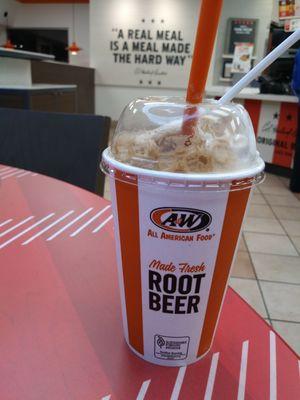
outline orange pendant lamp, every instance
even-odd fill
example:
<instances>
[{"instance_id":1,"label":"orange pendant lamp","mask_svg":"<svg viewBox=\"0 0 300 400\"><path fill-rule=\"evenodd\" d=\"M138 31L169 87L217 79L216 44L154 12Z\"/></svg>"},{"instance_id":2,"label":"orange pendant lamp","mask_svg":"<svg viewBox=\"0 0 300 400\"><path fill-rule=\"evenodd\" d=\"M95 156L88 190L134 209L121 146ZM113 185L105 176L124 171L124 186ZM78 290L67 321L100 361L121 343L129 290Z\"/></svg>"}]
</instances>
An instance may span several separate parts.
<instances>
[{"instance_id":1,"label":"orange pendant lamp","mask_svg":"<svg viewBox=\"0 0 300 400\"><path fill-rule=\"evenodd\" d=\"M1 47L8 49L14 49L15 47L13 43L12 43L10 39L7 39L6 41Z\"/></svg>"},{"instance_id":2,"label":"orange pendant lamp","mask_svg":"<svg viewBox=\"0 0 300 400\"><path fill-rule=\"evenodd\" d=\"M70 46L69 46L65 49L67 50L73 55L77 55L79 51L83 50L79 47L78 46L75 41L73 41Z\"/></svg>"},{"instance_id":3,"label":"orange pendant lamp","mask_svg":"<svg viewBox=\"0 0 300 400\"><path fill-rule=\"evenodd\" d=\"M79 51L83 50L77 45L75 38L75 5L74 1L72 6L73 20L72 28L73 32L73 40L70 46L69 46L65 49L70 52L73 55L77 55Z\"/></svg>"}]
</instances>

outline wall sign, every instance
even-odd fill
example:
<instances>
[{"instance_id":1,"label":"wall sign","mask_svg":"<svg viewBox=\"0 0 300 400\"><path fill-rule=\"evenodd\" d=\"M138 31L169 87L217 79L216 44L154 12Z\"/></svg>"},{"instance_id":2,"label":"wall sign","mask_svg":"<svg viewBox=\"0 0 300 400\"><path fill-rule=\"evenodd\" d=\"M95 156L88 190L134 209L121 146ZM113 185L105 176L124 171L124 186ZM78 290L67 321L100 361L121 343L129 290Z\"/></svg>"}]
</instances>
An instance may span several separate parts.
<instances>
[{"instance_id":1,"label":"wall sign","mask_svg":"<svg viewBox=\"0 0 300 400\"><path fill-rule=\"evenodd\" d=\"M114 40L110 40L110 49L112 53L114 63L123 63L139 65L162 65L183 66L185 62L191 55L191 43L184 42L182 31L158 29L136 29L132 28L126 29L120 29L116 28L112 30L115 34Z\"/></svg>"},{"instance_id":2,"label":"wall sign","mask_svg":"<svg viewBox=\"0 0 300 400\"><path fill-rule=\"evenodd\" d=\"M297 131L298 119L298 103L263 102L259 100L245 100L244 105L248 111L252 120L257 140L257 147L264 161L276 165L288 168L292 168Z\"/></svg>"},{"instance_id":3,"label":"wall sign","mask_svg":"<svg viewBox=\"0 0 300 400\"><path fill-rule=\"evenodd\" d=\"M233 73L247 73L251 68L251 59L253 52L253 43L237 43L235 47L234 54L231 71Z\"/></svg>"},{"instance_id":4,"label":"wall sign","mask_svg":"<svg viewBox=\"0 0 300 400\"><path fill-rule=\"evenodd\" d=\"M230 54L234 53L234 50L237 43L251 43L255 45L256 30L256 26L257 22L255 19L229 19L229 39L227 51Z\"/></svg>"},{"instance_id":5,"label":"wall sign","mask_svg":"<svg viewBox=\"0 0 300 400\"><path fill-rule=\"evenodd\" d=\"M110 2L92 2L91 22L93 33L91 37L92 66L96 68L96 84L109 85L147 87L186 88L191 63L197 15L191 17L188 21L180 16L186 11L186 6L183 1L176 0L172 3L172 7L163 9L160 3L134 0L114 0ZM126 13L116 13L117 8L126 6L131 7L132 14ZM116 15L111 19L109 15ZM98 17L100 22L96 23Z\"/></svg>"}]
</instances>

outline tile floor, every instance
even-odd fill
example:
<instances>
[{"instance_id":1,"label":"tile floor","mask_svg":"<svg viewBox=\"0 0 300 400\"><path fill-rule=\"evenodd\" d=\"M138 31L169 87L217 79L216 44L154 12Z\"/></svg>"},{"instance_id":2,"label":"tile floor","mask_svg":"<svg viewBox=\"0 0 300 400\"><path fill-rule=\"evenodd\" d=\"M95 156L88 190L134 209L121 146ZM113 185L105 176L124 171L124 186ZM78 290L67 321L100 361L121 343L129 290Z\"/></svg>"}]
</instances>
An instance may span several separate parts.
<instances>
[{"instance_id":1,"label":"tile floor","mask_svg":"<svg viewBox=\"0 0 300 400\"><path fill-rule=\"evenodd\" d=\"M271 324L274 328L290 345L296 352L300 353L300 195L293 195L288 188L288 180L268 173L265 182L255 189L251 201L243 227L243 231L235 261L233 266L230 284L267 322ZM110 199L110 195L108 182L106 182L104 198Z\"/></svg>"}]
</instances>

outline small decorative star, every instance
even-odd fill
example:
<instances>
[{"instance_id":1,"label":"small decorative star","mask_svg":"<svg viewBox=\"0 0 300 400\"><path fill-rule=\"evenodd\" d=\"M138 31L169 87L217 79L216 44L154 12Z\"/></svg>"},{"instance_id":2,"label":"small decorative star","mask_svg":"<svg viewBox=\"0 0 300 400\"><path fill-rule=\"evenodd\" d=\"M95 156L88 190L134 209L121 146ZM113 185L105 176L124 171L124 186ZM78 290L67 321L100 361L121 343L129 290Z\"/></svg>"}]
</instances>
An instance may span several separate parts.
<instances>
[{"instance_id":1,"label":"small decorative star","mask_svg":"<svg viewBox=\"0 0 300 400\"><path fill-rule=\"evenodd\" d=\"M276 119L278 119L278 115L279 116L277 112L273 114L273 118Z\"/></svg>"},{"instance_id":2,"label":"small decorative star","mask_svg":"<svg viewBox=\"0 0 300 400\"><path fill-rule=\"evenodd\" d=\"M147 82L151 85L152 83L151 79L150 81Z\"/></svg>"},{"instance_id":3,"label":"small decorative star","mask_svg":"<svg viewBox=\"0 0 300 400\"><path fill-rule=\"evenodd\" d=\"M140 80L139 83L142 84L143 84L143 80Z\"/></svg>"},{"instance_id":4,"label":"small decorative star","mask_svg":"<svg viewBox=\"0 0 300 400\"><path fill-rule=\"evenodd\" d=\"M154 23L155 21L156 20L152 19L151 22Z\"/></svg>"},{"instance_id":5,"label":"small decorative star","mask_svg":"<svg viewBox=\"0 0 300 400\"><path fill-rule=\"evenodd\" d=\"M159 84L157 85L161 85L161 81L156 82Z\"/></svg>"},{"instance_id":6,"label":"small decorative star","mask_svg":"<svg viewBox=\"0 0 300 400\"><path fill-rule=\"evenodd\" d=\"M161 23L164 23L164 19L161 19Z\"/></svg>"},{"instance_id":7,"label":"small decorative star","mask_svg":"<svg viewBox=\"0 0 300 400\"><path fill-rule=\"evenodd\" d=\"M293 119L292 116L293 115L288 114L286 117L287 120L290 121Z\"/></svg>"},{"instance_id":8,"label":"small decorative star","mask_svg":"<svg viewBox=\"0 0 300 400\"><path fill-rule=\"evenodd\" d=\"M140 21L143 23L145 23L145 19L144 18Z\"/></svg>"}]
</instances>

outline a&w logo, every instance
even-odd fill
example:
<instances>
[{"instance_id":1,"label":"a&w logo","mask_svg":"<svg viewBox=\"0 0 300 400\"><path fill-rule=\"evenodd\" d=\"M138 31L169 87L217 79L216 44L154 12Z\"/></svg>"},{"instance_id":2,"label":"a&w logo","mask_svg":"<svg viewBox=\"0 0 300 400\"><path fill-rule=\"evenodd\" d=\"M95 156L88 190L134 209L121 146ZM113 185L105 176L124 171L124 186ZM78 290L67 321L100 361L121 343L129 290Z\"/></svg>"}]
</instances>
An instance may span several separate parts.
<instances>
[{"instance_id":1,"label":"a&w logo","mask_svg":"<svg viewBox=\"0 0 300 400\"><path fill-rule=\"evenodd\" d=\"M206 228L211 224L212 218L208 212L201 210L189 208L169 207L155 208L150 214L151 221L158 227L167 231L177 232L184 233L190 233L202 230Z\"/></svg>"}]
</instances>

